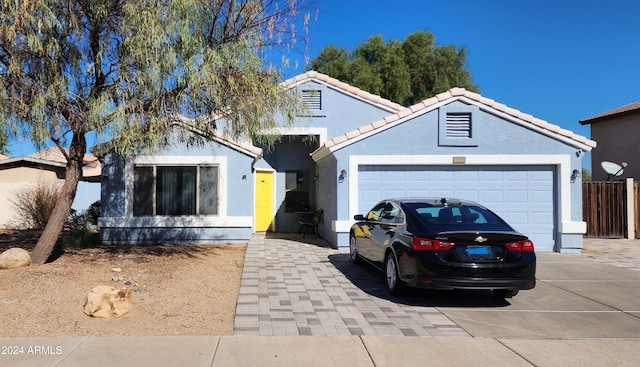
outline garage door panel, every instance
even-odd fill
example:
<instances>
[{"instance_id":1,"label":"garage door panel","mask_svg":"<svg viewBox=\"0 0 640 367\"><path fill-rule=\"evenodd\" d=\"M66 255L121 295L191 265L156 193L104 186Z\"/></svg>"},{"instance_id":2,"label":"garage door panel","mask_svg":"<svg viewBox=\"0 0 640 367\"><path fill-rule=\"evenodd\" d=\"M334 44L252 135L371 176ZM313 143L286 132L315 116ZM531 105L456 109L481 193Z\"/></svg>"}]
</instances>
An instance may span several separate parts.
<instances>
[{"instance_id":1,"label":"garage door panel","mask_svg":"<svg viewBox=\"0 0 640 367\"><path fill-rule=\"evenodd\" d=\"M510 211L505 213L504 219L513 227L517 229L519 228L519 226L527 225L530 221L529 217L527 212L520 212Z\"/></svg>"},{"instance_id":2,"label":"garage door panel","mask_svg":"<svg viewBox=\"0 0 640 367\"><path fill-rule=\"evenodd\" d=\"M413 189L409 191L409 193L405 196L418 197L425 197L432 196L429 190L421 189Z\"/></svg>"},{"instance_id":3,"label":"garage door panel","mask_svg":"<svg viewBox=\"0 0 640 367\"><path fill-rule=\"evenodd\" d=\"M531 220L530 222L535 225L548 225L549 223L549 217L548 213L544 212L542 213L532 212L531 215Z\"/></svg>"},{"instance_id":4,"label":"garage door panel","mask_svg":"<svg viewBox=\"0 0 640 367\"><path fill-rule=\"evenodd\" d=\"M370 166L360 166L358 182L359 188L359 211L364 213L379 201L391 197L451 197L467 199L478 202L488 207L502 217L516 229L529 236L540 251L553 251L555 226L554 205L554 169L551 165L547 167L529 166L485 166L481 167L465 166L445 167L423 166Z\"/></svg>"},{"instance_id":5,"label":"garage door panel","mask_svg":"<svg viewBox=\"0 0 640 367\"><path fill-rule=\"evenodd\" d=\"M463 197L468 198L468 200L476 201L476 202L480 201L480 192L477 190L459 190L459 194Z\"/></svg>"},{"instance_id":6,"label":"garage door panel","mask_svg":"<svg viewBox=\"0 0 640 367\"><path fill-rule=\"evenodd\" d=\"M438 197L452 197L456 194L455 193L453 190L447 190L444 189L440 190L433 190L434 194L433 196Z\"/></svg>"},{"instance_id":7,"label":"garage door panel","mask_svg":"<svg viewBox=\"0 0 640 367\"><path fill-rule=\"evenodd\" d=\"M481 202L489 204L490 203L501 203L504 201L503 197L503 193L502 191L494 190L485 190L487 191L482 191L482 196L481 194L482 199Z\"/></svg>"},{"instance_id":8,"label":"garage door panel","mask_svg":"<svg viewBox=\"0 0 640 367\"><path fill-rule=\"evenodd\" d=\"M409 172L409 179L413 182L427 182L429 179L429 172L427 171L413 171Z\"/></svg>"},{"instance_id":9,"label":"garage door panel","mask_svg":"<svg viewBox=\"0 0 640 367\"><path fill-rule=\"evenodd\" d=\"M540 182L541 184L545 184L551 180L553 179L553 172L547 171L532 171L530 172L529 173L529 180L532 182Z\"/></svg>"},{"instance_id":10,"label":"garage door panel","mask_svg":"<svg viewBox=\"0 0 640 367\"><path fill-rule=\"evenodd\" d=\"M432 172L432 182L449 183L451 183L455 181L455 179L454 172L440 171L435 171L437 172Z\"/></svg>"},{"instance_id":11,"label":"garage door panel","mask_svg":"<svg viewBox=\"0 0 640 367\"><path fill-rule=\"evenodd\" d=\"M504 181L515 182L526 183L529 181L528 172L508 171L509 172L505 172L505 176Z\"/></svg>"},{"instance_id":12,"label":"garage door panel","mask_svg":"<svg viewBox=\"0 0 640 367\"><path fill-rule=\"evenodd\" d=\"M483 182L502 182L503 180L503 175L501 171L480 171L480 176Z\"/></svg>"},{"instance_id":13,"label":"garage door panel","mask_svg":"<svg viewBox=\"0 0 640 367\"><path fill-rule=\"evenodd\" d=\"M406 179L405 175L407 175L407 173L401 172L386 172L383 176L384 181L394 182L394 181L398 182L402 182L406 181Z\"/></svg>"},{"instance_id":14,"label":"garage door panel","mask_svg":"<svg viewBox=\"0 0 640 367\"><path fill-rule=\"evenodd\" d=\"M405 197L410 195L407 195L407 191L405 190L387 190L386 193L388 196L386 197Z\"/></svg>"},{"instance_id":15,"label":"garage door panel","mask_svg":"<svg viewBox=\"0 0 640 367\"><path fill-rule=\"evenodd\" d=\"M526 203L529 201L528 192L525 190L507 190L506 195L507 199L510 204L521 203Z\"/></svg>"},{"instance_id":16,"label":"garage door panel","mask_svg":"<svg viewBox=\"0 0 640 367\"><path fill-rule=\"evenodd\" d=\"M531 193L531 202L534 203L546 203L548 199L552 194L552 190L533 190Z\"/></svg>"},{"instance_id":17,"label":"garage door panel","mask_svg":"<svg viewBox=\"0 0 640 367\"><path fill-rule=\"evenodd\" d=\"M383 173L382 172L368 171L366 175L360 175L360 182L364 184L374 184L381 181Z\"/></svg>"},{"instance_id":18,"label":"garage door panel","mask_svg":"<svg viewBox=\"0 0 640 367\"><path fill-rule=\"evenodd\" d=\"M470 182L475 183L479 181L479 172L477 171L461 171L457 176L457 181L460 182Z\"/></svg>"}]
</instances>

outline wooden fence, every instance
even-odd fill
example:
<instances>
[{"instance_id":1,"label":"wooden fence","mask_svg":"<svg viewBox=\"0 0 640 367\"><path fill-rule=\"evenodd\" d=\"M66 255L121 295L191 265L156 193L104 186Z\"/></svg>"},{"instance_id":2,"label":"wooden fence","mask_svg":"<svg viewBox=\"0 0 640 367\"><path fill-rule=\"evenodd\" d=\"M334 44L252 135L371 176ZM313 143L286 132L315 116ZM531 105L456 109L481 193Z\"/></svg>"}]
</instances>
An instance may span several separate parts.
<instances>
[{"instance_id":1,"label":"wooden fence","mask_svg":"<svg viewBox=\"0 0 640 367\"><path fill-rule=\"evenodd\" d=\"M635 182L634 180L634 198L633 203L634 201L635 222L635 236L636 238L640 238L640 182Z\"/></svg>"},{"instance_id":2,"label":"wooden fence","mask_svg":"<svg viewBox=\"0 0 640 367\"><path fill-rule=\"evenodd\" d=\"M615 182L584 182L582 187L583 207L583 219L587 225L586 236L593 237L626 237L627 232L626 197L625 183L620 181ZM635 198L636 208L638 208L638 194L634 194ZM638 183L635 183L633 192L638 193ZM638 228L637 220L634 228ZM639 233L636 229L635 233Z\"/></svg>"}]
</instances>

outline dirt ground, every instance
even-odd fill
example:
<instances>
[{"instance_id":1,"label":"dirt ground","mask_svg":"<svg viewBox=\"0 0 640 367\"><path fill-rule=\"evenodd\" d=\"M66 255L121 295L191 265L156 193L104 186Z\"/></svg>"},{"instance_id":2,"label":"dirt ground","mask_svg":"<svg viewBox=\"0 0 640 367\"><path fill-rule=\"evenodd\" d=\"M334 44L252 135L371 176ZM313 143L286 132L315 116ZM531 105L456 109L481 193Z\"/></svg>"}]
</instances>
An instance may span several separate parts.
<instances>
[{"instance_id":1,"label":"dirt ground","mask_svg":"<svg viewBox=\"0 0 640 367\"><path fill-rule=\"evenodd\" d=\"M92 248L68 249L55 261L42 265L0 271L0 337L73 336L128 336L227 335L232 335L236 304L244 260L246 245L162 245L158 246L100 246ZM129 288L133 295L133 306L128 314L114 318L93 318L84 313L84 301L92 288L100 285ZM0 232L0 252L12 247L20 247L31 251L37 240L37 234L21 232Z\"/></svg>"}]
</instances>

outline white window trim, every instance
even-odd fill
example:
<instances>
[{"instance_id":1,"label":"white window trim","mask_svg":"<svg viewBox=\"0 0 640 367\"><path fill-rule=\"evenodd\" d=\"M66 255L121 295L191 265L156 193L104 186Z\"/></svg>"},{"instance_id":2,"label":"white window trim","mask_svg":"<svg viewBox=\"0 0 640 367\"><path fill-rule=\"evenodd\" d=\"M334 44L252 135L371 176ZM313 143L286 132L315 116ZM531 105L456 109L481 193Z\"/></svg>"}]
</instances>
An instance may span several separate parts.
<instances>
[{"instance_id":1,"label":"white window trim","mask_svg":"<svg viewBox=\"0 0 640 367\"><path fill-rule=\"evenodd\" d=\"M183 166L214 165L218 166L218 214L214 216L224 218L227 216L227 198L228 194L227 183L227 169L228 165L226 156L138 156L127 165L125 171L126 182L125 209L125 217L133 219L134 169L135 165L168 165ZM199 214L194 216L184 216L185 218L196 217L200 217ZM155 216L159 218L174 218L167 216Z\"/></svg>"},{"instance_id":2,"label":"white window trim","mask_svg":"<svg viewBox=\"0 0 640 367\"><path fill-rule=\"evenodd\" d=\"M559 208L557 208L558 222L557 230L561 233L586 233L586 223L582 221L571 221L571 191L570 187L571 165L570 157L566 155L465 155L466 166L530 166L534 165L555 166L557 171L556 180ZM397 155L389 156L367 155L349 157L348 177L349 219L358 213L358 198L359 166L364 165L395 165L452 166L453 158L459 155ZM348 233L354 220L337 220L332 222L332 229L337 233Z\"/></svg>"}]
</instances>

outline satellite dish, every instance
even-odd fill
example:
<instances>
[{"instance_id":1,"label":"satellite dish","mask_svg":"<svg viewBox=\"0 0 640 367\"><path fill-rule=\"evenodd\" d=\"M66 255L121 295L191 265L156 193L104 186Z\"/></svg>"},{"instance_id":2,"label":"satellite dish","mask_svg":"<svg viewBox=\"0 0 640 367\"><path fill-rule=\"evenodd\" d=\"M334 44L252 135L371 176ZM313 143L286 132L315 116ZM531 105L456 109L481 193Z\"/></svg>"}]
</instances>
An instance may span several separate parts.
<instances>
[{"instance_id":1,"label":"satellite dish","mask_svg":"<svg viewBox=\"0 0 640 367\"><path fill-rule=\"evenodd\" d=\"M601 161L601 166L608 175L607 182L610 178L614 176L620 176L623 172L624 168L628 166L627 162L622 162L621 165L611 162L607 161L603 161L602 163Z\"/></svg>"}]
</instances>

